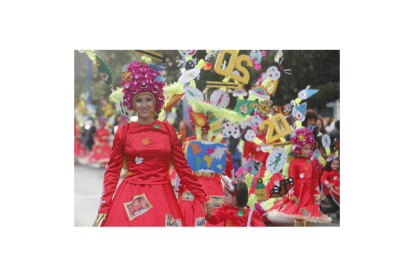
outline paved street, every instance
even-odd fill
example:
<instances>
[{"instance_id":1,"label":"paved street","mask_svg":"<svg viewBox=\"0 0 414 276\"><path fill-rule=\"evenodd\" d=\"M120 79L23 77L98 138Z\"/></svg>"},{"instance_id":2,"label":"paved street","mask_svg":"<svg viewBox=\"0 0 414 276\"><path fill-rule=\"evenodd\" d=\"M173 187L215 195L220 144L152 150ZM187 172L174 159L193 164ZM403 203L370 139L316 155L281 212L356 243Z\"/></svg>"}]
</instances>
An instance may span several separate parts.
<instances>
[{"instance_id":1,"label":"paved street","mask_svg":"<svg viewBox=\"0 0 414 276\"><path fill-rule=\"evenodd\" d=\"M86 226L91 227L96 218L98 209L103 186L104 173L106 169L102 168L99 168L99 165L85 165L77 164L74 169L75 175L75 222L74 220L75 226ZM82 159L79 162L84 163Z\"/></svg>"},{"instance_id":2,"label":"paved street","mask_svg":"<svg viewBox=\"0 0 414 276\"><path fill-rule=\"evenodd\" d=\"M103 181L105 170L97 165L82 165L83 160L79 160L81 164L75 166L74 170L75 174L75 222L74 220L75 226L84 226L91 227L96 217L103 185ZM293 226L293 220L285 219L281 218L279 222L271 226ZM322 227L329 226L339 226L339 221L334 215L331 224L313 224L313 226L318 226Z\"/></svg>"}]
</instances>

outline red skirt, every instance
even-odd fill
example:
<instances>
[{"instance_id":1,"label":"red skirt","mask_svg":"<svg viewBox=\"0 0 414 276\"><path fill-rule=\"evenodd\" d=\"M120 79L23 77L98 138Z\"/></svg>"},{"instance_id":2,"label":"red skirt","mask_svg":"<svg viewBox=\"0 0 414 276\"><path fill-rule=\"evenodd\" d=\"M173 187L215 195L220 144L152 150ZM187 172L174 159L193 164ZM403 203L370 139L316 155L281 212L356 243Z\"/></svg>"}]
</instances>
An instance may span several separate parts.
<instances>
[{"instance_id":1,"label":"red skirt","mask_svg":"<svg viewBox=\"0 0 414 276\"><path fill-rule=\"evenodd\" d=\"M74 153L75 157L84 157L88 155L87 149L84 147L80 139L76 139L75 141L74 148Z\"/></svg>"},{"instance_id":2,"label":"red skirt","mask_svg":"<svg viewBox=\"0 0 414 276\"><path fill-rule=\"evenodd\" d=\"M105 144L101 144L95 145L92 149L90 154L87 160L88 163L91 163L108 162L109 160L112 148L106 142Z\"/></svg>"},{"instance_id":3,"label":"red skirt","mask_svg":"<svg viewBox=\"0 0 414 276\"><path fill-rule=\"evenodd\" d=\"M317 204L313 195L304 196L300 197L300 201L296 203L291 201L287 193L282 199L276 202L274 206L268 211L267 218L271 221L277 221L277 217L292 218L290 219L305 220L310 222L323 223L331 223L331 218L321 213L318 202Z\"/></svg>"},{"instance_id":4,"label":"red skirt","mask_svg":"<svg viewBox=\"0 0 414 276\"><path fill-rule=\"evenodd\" d=\"M202 226L213 227L220 227L224 226L224 222L215 225L211 224L205 220L205 212L203 211L204 207L203 204L198 201L195 201L194 197L190 191L184 186L182 195L180 197L179 201L179 205L182 211L184 218L186 222L187 226L204 227ZM222 186L221 181L219 176L209 177L200 176L199 180L205 191L209 197L215 209L219 208L223 203L222 197L224 195Z\"/></svg>"},{"instance_id":5,"label":"red skirt","mask_svg":"<svg viewBox=\"0 0 414 276\"><path fill-rule=\"evenodd\" d=\"M110 211L105 221L102 222L101 226L124 226L135 227L139 226L168 227L175 227L186 226L174 192L171 183L159 184L147 184L143 185L130 183L124 180L118 187L114 197Z\"/></svg>"}]
</instances>

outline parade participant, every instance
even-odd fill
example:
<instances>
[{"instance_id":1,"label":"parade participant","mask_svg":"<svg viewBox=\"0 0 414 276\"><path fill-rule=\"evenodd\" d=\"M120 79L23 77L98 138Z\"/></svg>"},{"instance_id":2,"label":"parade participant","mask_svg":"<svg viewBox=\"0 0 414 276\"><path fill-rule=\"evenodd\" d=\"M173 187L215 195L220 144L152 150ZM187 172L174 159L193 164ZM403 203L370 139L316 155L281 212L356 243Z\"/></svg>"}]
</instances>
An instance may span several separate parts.
<instances>
[{"instance_id":1,"label":"parade participant","mask_svg":"<svg viewBox=\"0 0 414 276\"><path fill-rule=\"evenodd\" d=\"M129 123L124 126L119 126L114 139L112 151L108 167L104 179L104 185L101 202L94 226L98 226L100 221L103 220L101 226L186 226L179 206L170 182L169 171L170 160L180 176L181 181L201 204L206 204L209 200L198 180L191 172L190 168L187 164L176 133L172 126L168 123L154 119L154 115L161 110L165 99L163 93L164 82L159 72L156 72L147 65L139 62L134 62L125 67L122 79L123 90L122 105L129 111L135 110L138 115L138 121ZM128 172L123 180L117 188L121 170L125 159Z\"/></svg>"},{"instance_id":2,"label":"parade participant","mask_svg":"<svg viewBox=\"0 0 414 276\"><path fill-rule=\"evenodd\" d=\"M224 145L226 157L225 158L224 168L221 173L217 173L202 171L197 171L193 170L193 174L195 174L212 202L213 202L214 208L219 208L222 204L223 190L220 177L223 174L234 176L234 169L229 150L223 138L218 143ZM190 190L186 187L178 187L179 199L179 204L188 226L223 226L222 223L215 225L206 222L204 216L203 205L196 201L194 201L194 198ZM188 137L183 146L184 153L186 153L194 148L189 148L189 143L193 141L212 142L217 137L211 133L212 137L209 139L210 126L207 122L201 129L201 137L194 136ZM189 124L192 130L195 131L195 124L190 115ZM189 112L192 113L193 109L191 105L189 107ZM205 156L202 159L203 162L205 160Z\"/></svg>"},{"instance_id":3,"label":"parade participant","mask_svg":"<svg viewBox=\"0 0 414 276\"><path fill-rule=\"evenodd\" d=\"M79 162L78 159L80 157L86 157L88 154L87 150L83 145L82 141L81 140L81 135L77 125L76 124L76 119L75 117L74 136L74 149L75 165Z\"/></svg>"},{"instance_id":4,"label":"parade participant","mask_svg":"<svg viewBox=\"0 0 414 276\"><path fill-rule=\"evenodd\" d=\"M340 139L340 120L336 120L334 124L334 131L331 133L330 134L331 142L332 140L331 147L331 151L333 152L335 148L335 147L334 141L339 141Z\"/></svg>"},{"instance_id":5,"label":"parade participant","mask_svg":"<svg viewBox=\"0 0 414 276\"><path fill-rule=\"evenodd\" d=\"M305 121L304 119L303 126L306 127L307 127L311 125L315 125L316 122L318 118L318 114L313 110L311 109L307 109L306 112Z\"/></svg>"},{"instance_id":6,"label":"parade participant","mask_svg":"<svg viewBox=\"0 0 414 276\"><path fill-rule=\"evenodd\" d=\"M87 162L88 163L108 163L111 152L111 147L109 144L110 133L106 127L105 128L107 120L105 117L101 116L99 119L99 122L100 128L95 132L94 137L95 142L93 147L88 157Z\"/></svg>"},{"instance_id":7,"label":"parade participant","mask_svg":"<svg viewBox=\"0 0 414 276\"><path fill-rule=\"evenodd\" d=\"M323 134L327 134L327 131L326 131L323 119L319 114L318 116L315 124L318 129L319 133Z\"/></svg>"},{"instance_id":8,"label":"parade participant","mask_svg":"<svg viewBox=\"0 0 414 276\"><path fill-rule=\"evenodd\" d=\"M207 211L205 217L208 222L212 224L217 224L225 221L225 227L246 227L255 226L264 227L265 225L261 219L260 211L252 209L247 205L248 197L248 190L247 185L243 182L232 182L230 178L226 176L222 177L222 181L224 192L223 200L224 204L218 209L214 211L213 205L207 205Z\"/></svg>"},{"instance_id":9,"label":"parade participant","mask_svg":"<svg viewBox=\"0 0 414 276\"><path fill-rule=\"evenodd\" d=\"M328 161L324 169L324 171L321 177L321 182L323 185L322 197L323 205L321 202L321 208L324 204L327 208L321 210L325 213L334 213L338 211L339 207L336 202L338 202L332 196L339 195L340 191L340 178L339 169L340 167L339 162L339 158L335 154L331 154L326 161Z\"/></svg>"},{"instance_id":10,"label":"parade participant","mask_svg":"<svg viewBox=\"0 0 414 276\"><path fill-rule=\"evenodd\" d=\"M295 218L294 226L302 226L302 221L305 220L305 226L311 226L311 222L324 223L329 223L332 219L324 215L319 211L320 197L318 184L319 176L315 164L310 158L315 141L311 131L303 127L296 130L292 136L292 149L297 158L292 161L289 166L289 177L293 177L294 185L285 196L274 205L267 213L267 218L272 222L277 217Z\"/></svg>"}]
</instances>

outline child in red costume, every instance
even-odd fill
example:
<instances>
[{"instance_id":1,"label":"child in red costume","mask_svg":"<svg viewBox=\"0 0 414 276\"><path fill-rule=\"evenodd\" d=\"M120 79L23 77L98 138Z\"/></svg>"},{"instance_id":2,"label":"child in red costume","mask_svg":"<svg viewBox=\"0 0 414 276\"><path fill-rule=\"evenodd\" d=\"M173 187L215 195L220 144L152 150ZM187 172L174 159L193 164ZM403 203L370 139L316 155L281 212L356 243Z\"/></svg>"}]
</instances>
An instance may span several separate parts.
<instances>
[{"instance_id":1,"label":"child in red costume","mask_svg":"<svg viewBox=\"0 0 414 276\"><path fill-rule=\"evenodd\" d=\"M305 226L311 226L311 222L326 223L331 222L331 218L321 213L319 208L320 200L318 181L318 175L315 164L310 158L315 141L311 131L303 127L292 133L292 149L297 158L290 163L289 168L289 177L293 178L295 183L287 195L283 196L267 214L267 218L272 221L277 217L295 218L295 226L302 226L302 221L305 220Z\"/></svg>"},{"instance_id":2,"label":"child in red costume","mask_svg":"<svg viewBox=\"0 0 414 276\"><path fill-rule=\"evenodd\" d=\"M323 192L322 196L326 196L328 202L327 202L330 206L330 208L323 212L329 213L333 213L339 210L339 200L340 188L339 159L336 155L332 154L332 155L328 157L328 162L325 167L325 169L321 177L321 182L323 185Z\"/></svg>"},{"instance_id":3,"label":"child in red costume","mask_svg":"<svg viewBox=\"0 0 414 276\"><path fill-rule=\"evenodd\" d=\"M222 183L224 187L224 194L223 198L224 204L217 210L215 212L211 204L207 204L208 208L205 217L209 223L214 224L224 222L226 227L246 227L254 226L263 227L265 226L261 218L261 216L258 210L250 209L247 204L248 198L248 192L247 185L243 182L232 182L226 175L222 179Z\"/></svg>"},{"instance_id":4,"label":"child in red costume","mask_svg":"<svg viewBox=\"0 0 414 276\"><path fill-rule=\"evenodd\" d=\"M95 133L94 137L95 143L87 160L88 163L97 163L108 162L110 157L111 151L111 147L109 143L110 133L105 127L106 125L106 118L102 117L99 120L100 128Z\"/></svg>"}]
</instances>

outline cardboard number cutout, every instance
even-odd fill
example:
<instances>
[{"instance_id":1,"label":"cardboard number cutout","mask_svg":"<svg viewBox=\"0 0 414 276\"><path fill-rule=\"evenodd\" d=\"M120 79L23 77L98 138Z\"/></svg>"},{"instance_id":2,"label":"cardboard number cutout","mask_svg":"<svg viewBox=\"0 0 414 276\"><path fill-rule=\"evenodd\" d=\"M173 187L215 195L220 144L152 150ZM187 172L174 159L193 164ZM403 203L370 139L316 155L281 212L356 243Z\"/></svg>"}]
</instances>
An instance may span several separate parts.
<instances>
[{"instance_id":1,"label":"cardboard number cutout","mask_svg":"<svg viewBox=\"0 0 414 276\"><path fill-rule=\"evenodd\" d=\"M264 121L260 124L259 129L262 130L264 129L265 125L268 125L268 131L266 137L266 144L271 144L275 141L291 133L291 129L289 124L281 113L276 113L278 114L273 115L271 119L269 120ZM279 119L284 129L283 132L279 125L277 121ZM273 135L274 131L276 131L276 135Z\"/></svg>"},{"instance_id":2,"label":"cardboard number cutout","mask_svg":"<svg viewBox=\"0 0 414 276\"><path fill-rule=\"evenodd\" d=\"M252 67L253 63L250 57L246 55L237 56L238 54L236 50L224 50L219 53L214 66L214 71L218 74L226 77L230 77L232 79L240 82L245 84L249 83L250 75L247 69L243 67L242 62L245 61L247 66ZM226 69L223 69L222 66L225 54L230 54L230 59ZM234 69L237 69L241 75L233 74Z\"/></svg>"}]
</instances>

